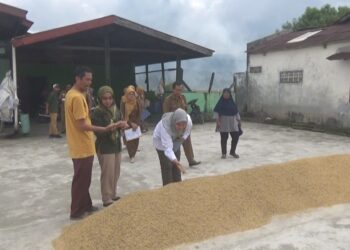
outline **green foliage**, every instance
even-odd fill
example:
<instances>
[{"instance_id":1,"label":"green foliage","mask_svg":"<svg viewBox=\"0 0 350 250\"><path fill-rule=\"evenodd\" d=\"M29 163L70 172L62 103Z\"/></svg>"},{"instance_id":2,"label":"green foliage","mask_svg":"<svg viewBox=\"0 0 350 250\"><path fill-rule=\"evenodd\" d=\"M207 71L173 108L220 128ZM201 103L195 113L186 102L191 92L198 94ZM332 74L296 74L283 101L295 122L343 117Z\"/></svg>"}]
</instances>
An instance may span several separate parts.
<instances>
[{"instance_id":1,"label":"green foliage","mask_svg":"<svg viewBox=\"0 0 350 250\"><path fill-rule=\"evenodd\" d=\"M282 25L282 30L290 31L294 31L302 29L324 27L332 24L343 16L350 12L350 7L345 6L341 6L337 8L333 7L327 4L319 9L314 7L307 7L303 15L298 18L294 18L290 23L289 21Z\"/></svg>"}]
</instances>

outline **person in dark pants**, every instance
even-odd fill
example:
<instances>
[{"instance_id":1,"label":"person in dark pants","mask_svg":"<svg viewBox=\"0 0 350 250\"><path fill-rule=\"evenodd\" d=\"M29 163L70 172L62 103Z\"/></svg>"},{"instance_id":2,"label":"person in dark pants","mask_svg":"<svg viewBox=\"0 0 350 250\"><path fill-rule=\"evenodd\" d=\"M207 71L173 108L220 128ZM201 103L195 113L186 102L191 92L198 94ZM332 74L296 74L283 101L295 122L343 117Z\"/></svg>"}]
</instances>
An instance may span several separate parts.
<instances>
[{"instance_id":1,"label":"person in dark pants","mask_svg":"<svg viewBox=\"0 0 350 250\"><path fill-rule=\"evenodd\" d=\"M116 129L116 124L112 123L105 127L97 126L93 126L90 119L88 105L86 101L85 93L89 85L90 87L92 80L92 70L86 67L77 67L75 71L75 82L73 87L68 92L66 96L65 111L66 130L67 140L70 156L73 162L74 172L71 189L71 206L70 219L80 219L93 212L98 210L98 208L93 206L92 203L89 191L91 180L92 168L95 151L94 137L92 131L97 132L104 132L111 131Z\"/></svg>"},{"instance_id":2,"label":"person in dark pants","mask_svg":"<svg viewBox=\"0 0 350 250\"><path fill-rule=\"evenodd\" d=\"M230 133L231 139L231 144L230 155L235 158L239 158L239 156L236 152L237 145L239 140L239 136L240 136L242 132L241 127L241 121L238 109L232 97L230 89L223 89L223 93L219 100L214 109L214 113L216 117L216 131L220 132L221 140L221 146L222 156L221 158L225 159L227 154L227 141Z\"/></svg>"},{"instance_id":3,"label":"person in dark pants","mask_svg":"<svg viewBox=\"0 0 350 250\"><path fill-rule=\"evenodd\" d=\"M157 151L161 167L161 172L162 176L163 186L175 182L181 182L181 173L185 173L184 169L180 162L180 148L183 143L189 136L192 128L192 122L190 116L184 110L179 108L175 112L171 112L164 114L161 120L157 124L153 134L153 143Z\"/></svg>"},{"instance_id":4,"label":"person in dark pants","mask_svg":"<svg viewBox=\"0 0 350 250\"><path fill-rule=\"evenodd\" d=\"M174 82L172 86L172 94L165 98L164 102L163 103L163 113L172 112L179 108L183 109L187 112L188 111L187 102L185 97L182 93L183 89L183 87L182 83L178 82ZM184 151L190 167L193 167L201 163L200 161L196 161L194 155L191 139L191 135L190 137L189 135L183 144L182 143Z\"/></svg>"},{"instance_id":5,"label":"person in dark pants","mask_svg":"<svg viewBox=\"0 0 350 250\"><path fill-rule=\"evenodd\" d=\"M53 84L53 89L48 98L48 100L46 104L46 113L50 115L50 119L49 136L51 138L61 138L61 136L59 133L57 126L57 121L59 109L59 96L60 88L59 84Z\"/></svg>"},{"instance_id":6,"label":"person in dark pants","mask_svg":"<svg viewBox=\"0 0 350 250\"><path fill-rule=\"evenodd\" d=\"M138 130L137 129L141 124L141 106L136 96L136 91L134 86L130 85L125 89L125 93L121 100L120 109L123 118L134 131ZM136 139L128 141L127 141L125 136L124 134L123 139L124 143L126 146L129 156L131 164L135 162L135 157L138 150L140 137Z\"/></svg>"}]
</instances>

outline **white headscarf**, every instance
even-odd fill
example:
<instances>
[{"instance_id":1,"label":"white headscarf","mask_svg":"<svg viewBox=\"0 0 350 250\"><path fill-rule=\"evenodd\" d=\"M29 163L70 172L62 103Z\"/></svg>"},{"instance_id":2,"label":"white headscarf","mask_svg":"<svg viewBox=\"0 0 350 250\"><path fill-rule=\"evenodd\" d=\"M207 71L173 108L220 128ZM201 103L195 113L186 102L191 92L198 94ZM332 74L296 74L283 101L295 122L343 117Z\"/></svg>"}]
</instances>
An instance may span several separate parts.
<instances>
[{"instance_id":1,"label":"white headscarf","mask_svg":"<svg viewBox=\"0 0 350 250\"><path fill-rule=\"evenodd\" d=\"M180 108L179 108L173 112L165 113L162 117L162 123L164 127L167 132L172 138L174 140L179 138L183 136L184 132L185 131L177 131L175 125L180 122L188 122L187 112Z\"/></svg>"}]
</instances>

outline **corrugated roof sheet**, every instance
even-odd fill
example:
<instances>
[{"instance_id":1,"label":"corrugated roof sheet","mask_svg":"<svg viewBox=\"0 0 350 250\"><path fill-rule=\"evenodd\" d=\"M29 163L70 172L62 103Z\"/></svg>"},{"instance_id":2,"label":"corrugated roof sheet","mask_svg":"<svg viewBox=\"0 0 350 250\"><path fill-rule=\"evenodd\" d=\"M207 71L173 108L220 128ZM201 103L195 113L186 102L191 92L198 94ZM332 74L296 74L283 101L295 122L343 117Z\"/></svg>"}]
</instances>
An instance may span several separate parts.
<instances>
[{"instance_id":1,"label":"corrugated roof sheet","mask_svg":"<svg viewBox=\"0 0 350 250\"><path fill-rule=\"evenodd\" d=\"M30 22L32 21L26 19L27 11L22 9L17 8L12 6L1 3L0 4L0 37L4 40L11 39L12 37L22 35L27 33L28 29L32 26L33 22Z\"/></svg>"},{"instance_id":2,"label":"corrugated roof sheet","mask_svg":"<svg viewBox=\"0 0 350 250\"><path fill-rule=\"evenodd\" d=\"M275 34L252 42L247 44L247 53L251 54L255 54L266 53L272 51L276 51L292 49L296 49L320 45L326 45L329 43L343 41L350 41L350 25L349 18L346 19L345 16L342 22L337 21L337 24L323 28L317 28L299 31ZM288 43L288 42L301 36L309 32L313 32L318 30L322 31L313 35L302 41L298 42Z\"/></svg>"}]
</instances>

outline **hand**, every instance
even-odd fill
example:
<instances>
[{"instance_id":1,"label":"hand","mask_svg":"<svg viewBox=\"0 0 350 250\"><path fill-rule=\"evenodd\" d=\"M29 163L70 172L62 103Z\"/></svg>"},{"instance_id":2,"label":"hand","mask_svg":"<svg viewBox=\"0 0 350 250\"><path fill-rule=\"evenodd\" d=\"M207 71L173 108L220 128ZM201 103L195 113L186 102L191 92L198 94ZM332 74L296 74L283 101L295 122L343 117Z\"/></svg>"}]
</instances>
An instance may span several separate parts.
<instances>
[{"instance_id":1,"label":"hand","mask_svg":"<svg viewBox=\"0 0 350 250\"><path fill-rule=\"evenodd\" d=\"M178 169L179 169L182 174L185 174L186 173L185 169L181 164L181 163L177 161L175 164Z\"/></svg>"},{"instance_id":2,"label":"hand","mask_svg":"<svg viewBox=\"0 0 350 250\"><path fill-rule=\"evenodd\" d=\"M216 122L217 128L220 128L221 124L220 120L217 120Z\"/></svg>"},{"instance_id":3,"label":"hand","mask_svg":"<svg viewBox=\"0 0 350 250\"><path fill-rule=\"evenodd\" d=\"M118 128L123 129L130 127L129 126L126 121L119 121L115 123L113 123L115 127L116 130Z\"/></svg>"},{"instance_id":4,"label":"hand","mask_svg":"<svg viewBox=\"0 0 350 250\"><path fill-rule=\"evenodd\" d=\"M127 122L125 121L120 121L116 123L115 122L116 128L119 128L124 129L129 128L129 126Z\"/></svg>"}]
</instances>

